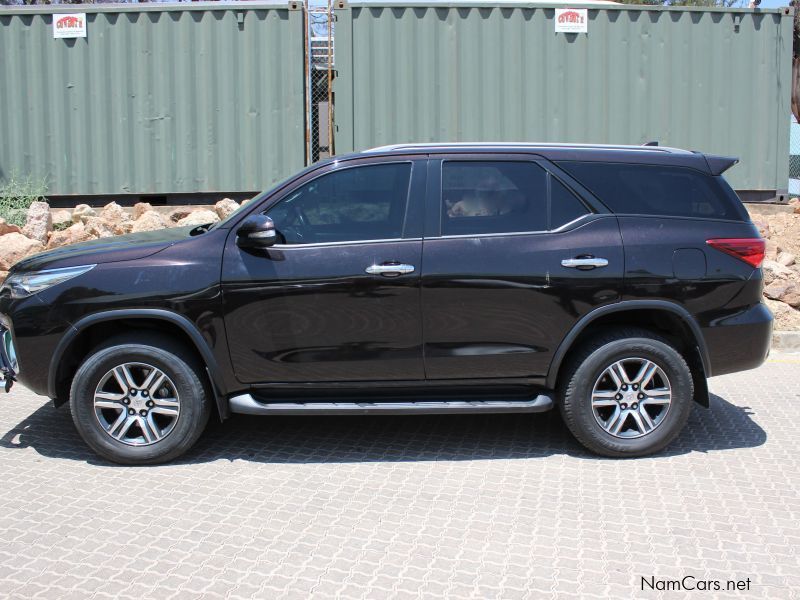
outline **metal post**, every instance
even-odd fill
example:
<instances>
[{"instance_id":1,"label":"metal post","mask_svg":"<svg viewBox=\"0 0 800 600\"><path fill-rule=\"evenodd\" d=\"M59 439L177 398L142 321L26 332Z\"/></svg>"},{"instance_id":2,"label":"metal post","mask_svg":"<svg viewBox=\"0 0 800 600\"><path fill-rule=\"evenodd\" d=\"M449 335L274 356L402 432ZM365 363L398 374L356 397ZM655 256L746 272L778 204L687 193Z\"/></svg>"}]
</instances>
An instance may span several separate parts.
<instances>
[{"instance_id":1,"label":"metal post","mask_svg":"<svg viewBox=\"0 0 800 600\"><path fill-rule=\"evenodd\" d=\"M334 155L333 107L332 96L332 82L333 62L332 39L333 17L333 4L332 0L328 0L328 14L327 12L328 22L327 29L328 37L327 91L328 133L328 152L330 156Z\"/></svg>"},{"instance_id":2,"label":"metal post","mask_svg":"<svg viewBox=\"0 0 800 600\"><path fill-rule=\"evenodd\" d=\"M304 56L305 122L305 161L306 165L310 165L312 161L311 138L312 110L311 85L311 69L310 67L311 55L310 43L311 45L309 10L309 0L304 0L303 18L304 30L303 34Z\"/></svg>"}]
</instances>

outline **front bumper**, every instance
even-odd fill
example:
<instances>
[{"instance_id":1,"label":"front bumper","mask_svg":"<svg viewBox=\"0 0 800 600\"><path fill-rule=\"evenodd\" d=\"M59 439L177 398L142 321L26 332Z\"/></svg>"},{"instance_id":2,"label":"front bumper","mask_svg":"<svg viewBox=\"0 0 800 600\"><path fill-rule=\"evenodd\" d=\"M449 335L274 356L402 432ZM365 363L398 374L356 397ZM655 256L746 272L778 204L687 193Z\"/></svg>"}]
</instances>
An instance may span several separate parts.
<instances>
[{"instance_id":1,"label":"front bumper","mask_svg":"<svg viewBox=\"0 0 800 600\"><path fill-rule=\"evenodd\" d=\"M4 327L0 326L0 391L9 392L16 379L18 368L16 353L13 342L11 332Z\"/></svg>"}]
</instances>

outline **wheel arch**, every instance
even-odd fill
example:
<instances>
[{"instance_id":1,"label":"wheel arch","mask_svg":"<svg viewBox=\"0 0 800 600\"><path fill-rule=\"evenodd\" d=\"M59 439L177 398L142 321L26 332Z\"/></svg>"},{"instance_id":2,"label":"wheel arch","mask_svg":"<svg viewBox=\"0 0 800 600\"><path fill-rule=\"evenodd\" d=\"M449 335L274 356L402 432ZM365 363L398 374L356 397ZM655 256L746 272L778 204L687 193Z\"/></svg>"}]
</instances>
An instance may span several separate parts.
<instances>
[{"instance_id":1,"label":"wheel arch","mask_svg":"<svg viewBox=\"0 0 800 600\"><path fill-rule=\"evenodd\" d=\"M105 311L92 314L82 318L62 337L55 349L48 371L48 396L52 398L57 406L67 401L69 394L69 385L79 365L97 343L97 339L102 339L110 333L118 333L154 325L159 332L173 335L195 353L204 366L220 417L224 419L228 416L228 406L221 392L222 376L217 362L208 344L201 333L191 321L182 315L164 309L124 309Z\"/></svg>"},{"instance_id":2,"label":"wheel arch","mask_svg":"<svg viewBox=\"0 0 800 600\"><path fill-rule=\"evenodd\" d=\"M691 368L695 389L695 401L704 406L709 407L709 398L706 378L711 375L708 351L700 327L692 316L684 307L668 301L658 300L634 300L620 302L598 308L583 316L573 327L558 346L548 371L546 383L548 389L557 389L562 369L568 356L588 337L603 328L624 324L629 325L634 324L649 328L675 341Z\"/></svg>"}]
</instances>

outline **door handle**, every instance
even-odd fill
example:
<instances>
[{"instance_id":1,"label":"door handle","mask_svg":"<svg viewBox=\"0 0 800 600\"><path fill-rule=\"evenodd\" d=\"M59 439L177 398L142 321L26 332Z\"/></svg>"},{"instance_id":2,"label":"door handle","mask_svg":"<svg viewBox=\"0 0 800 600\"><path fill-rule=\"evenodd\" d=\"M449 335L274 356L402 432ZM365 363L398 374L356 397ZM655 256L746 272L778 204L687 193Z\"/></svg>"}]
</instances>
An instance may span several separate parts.
<instances>
[{"instance_id":1,"label":"door handle","mask_svg":"<svg viewBox=\"0 0 800 600\"><path fill-rule=\"evenodd\" d=\"M576 268L583 270L587 270L600 267L604 267L608 265L608 261L607 259L590 256L586 256L582 257L578 257L569 259L565 259L560 262L563 267Z\"/></svg>"},{"instance_id":2,"label":"door handle","mask_svg":"<svg viewBox=\"0 0 800 600\"><path fill-rule=\"evenodd\" d=\"M401 275L409 274L414 272L415 268L413 265L396 263L386 263L378 265L372 265L366 268L366 273L373 275L382 275L388 277L395 277Z\"/></svg>"}]
</instances>

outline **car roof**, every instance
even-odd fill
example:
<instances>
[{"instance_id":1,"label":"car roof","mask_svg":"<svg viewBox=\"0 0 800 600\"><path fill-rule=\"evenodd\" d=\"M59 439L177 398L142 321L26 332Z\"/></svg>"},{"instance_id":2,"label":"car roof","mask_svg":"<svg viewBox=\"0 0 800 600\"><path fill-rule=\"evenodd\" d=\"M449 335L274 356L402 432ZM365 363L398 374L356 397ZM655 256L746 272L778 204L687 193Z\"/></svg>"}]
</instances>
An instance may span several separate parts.
<instances>
[{"instance_id":1,"label":"car roof","mask_svg":"<svg viewBox=\"0 0 800 600\"><path fill-rule=\"evenodd\" d=\"M707 173L719 174L738 160L734 158L713 156L694 151L658 145L654 142L643 146L629 145L546 143L490 142L469 143L463 142L432 143L426 142L385 145L345 155L337 155L323 163L373 157L383 157L396 155L465 154L528 154L554 161L574 161L607 162L681 166L697 169ZM708 165L712 159L721 161L717 167Z\"/></svg>"}]
</instances>

